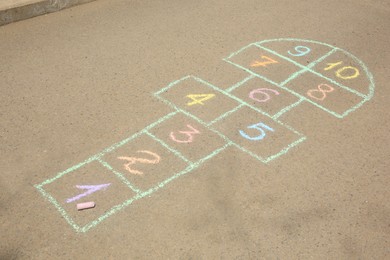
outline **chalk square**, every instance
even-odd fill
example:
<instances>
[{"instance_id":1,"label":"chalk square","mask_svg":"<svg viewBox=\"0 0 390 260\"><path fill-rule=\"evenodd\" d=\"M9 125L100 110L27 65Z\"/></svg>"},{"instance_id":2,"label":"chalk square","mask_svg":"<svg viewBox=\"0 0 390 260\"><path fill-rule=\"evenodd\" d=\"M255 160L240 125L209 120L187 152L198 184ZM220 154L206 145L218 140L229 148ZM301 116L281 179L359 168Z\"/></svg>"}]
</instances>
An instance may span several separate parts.
<instances>
[{"instance_id":1,"label":"chalk square","mask_svg":"<svg viewBox=\"0 0 390 260\"><path fill-rule=\"evenodd\" d=\"M188 112L202 120L203 122L207 123L217 118L226 112L231 110L239 105L237 101L223 94L218 88L199 78L191 76L187 76L171 85L158 93L159 97L166 100L178 108Z\"/></svg>"},{"instance_id":2,"label":"chalk square","mask_svg":"<svg viewBox=\"0 0 390 260\"><path fill-rule=\"evenodd\" d=\"M363 98L347 90L336 85L329 81L310 72L304 72L301 76L294 79L286 84L285 87L306 98L309 102L335 116L340 118L343 117L355 109L363 100Z\"/></svg>"},{"instance_id":3,"label":"chalk square","mask_svg":"<svg viewBox=\"0 0 390 260\"><path fill-rule=\"evenodd\" d=\"M161 140L184 156L193 163L196 163L209 155L226 144L227 142L219 135L206 126L197 121L193 118L181 113L179 113L149 131L157 138ZM190 132L190 134L186 134L185 132Z\"/></svg>"},{"instance_id":4,"label":"chalk square","mask_svg":"<svg viewBox=\"0 0 390 260\"><path fill-rule=\"evenodd\" d=\"M303 141L305 137L290 127L282 124L281 122L274 120L267 116L249 107L245 106L240 109L229 116L219 121L213 125L213 128L219 131L232 141L239 149L251 155L262 162L266 163L288 152L293 147Z\"/></svg>"},{"instance_id":5,"label":"chalk square","mask_svg":"<svg viewBox=\"0 0 390 260\"><path fill-rule=\"evenodd\" d=\"M113 173L106 168L98 160L92 160L70 171L49 183L44 185L38 186L40 191L49 199L73 228L77 231L82 231L89 226L94 226L94 222L98 219L103 217L106 213L114 209L118 205L136 196L136 193L123 184ZM95 208L81 211L78 211L76 205L79 203L89 202L90 201L96 202ZM87 192L91 192L85 196L81 195Z\"/></svg>"},{"instance_id":6,"label":"chalk square","mask_svg":"<svg viewBox=\"0 0 390 260\"><path fill-rule=\"evenodd\" d=\"M338 50L327 57L311 69L331 80L346 87L356 91L366 96L370 94L371 90L374 86L374 83L371 75L368 71L364 64L359 60L350 54L342 50Z\"/></svg>"},{"instance_id":7,"label":"chalk square","mask_svg":"<svg viewBox=\"0 0 390 260\"><path fill-rule=\"evenodd\" d=\"M124 181L126 183L136 191L140 193L147 191L157 186L162 182L183 170L189 165L189 162L179 157L165 146L148 134L143 134L120 147L104 155L101 160L107 163L107 167L117 174L119 174Z\"/></svg>"},{"instance_id":8,"label":"chalk square","mask_svg":"<svg viewBox=\"0 0 390 260\"><path fill-rule=\"evenodd\" d=\"M250 105L257 108L265 113L270 116L272 116L276 114L285 108L299 101L301 99L287 91L280 88L270 83L259 78L254 78L247 81L238 87L234 89L231 93L245 102Z\"/></svg>"},{"instance_id":9,"label":"chalk square","mask_svg":"<svg viewBox=\"0 0 390 260\"><path fill-rule=\"evenodd\" d=\"M266 48L271 50L304 66L308 66L310 63L315 62L320 59L335 49L329 45L313 41L305 40L292 40L282 39L280 40L275 40L262 42L257 44L258 45Z\"/></svg>"},{"instance_id":10,"label":"chalk square","mask_svg":"<svg viewBox=\"0 0 390 260\"><path fill-rule=\"evenodd\" d=\"M226 59L225 60L240 68L267 80L276 85L280 84L287 79L293 74L301 70L301 68L289 61L276 55L273 53L253 44L242 49L238 52L233 54Z\"/></svg>"}]
</instances>

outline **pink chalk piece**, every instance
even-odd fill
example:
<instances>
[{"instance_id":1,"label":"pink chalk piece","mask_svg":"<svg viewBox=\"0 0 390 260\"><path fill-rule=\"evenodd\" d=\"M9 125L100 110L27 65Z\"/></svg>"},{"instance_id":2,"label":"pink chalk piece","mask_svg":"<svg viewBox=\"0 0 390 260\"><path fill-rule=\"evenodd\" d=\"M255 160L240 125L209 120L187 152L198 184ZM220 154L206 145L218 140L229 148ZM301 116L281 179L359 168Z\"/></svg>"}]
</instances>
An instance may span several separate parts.
<instances>
[{"instance_id":1,"label":"pink chalk piece","mask_svg":"<svg viewBox=\"0 0 390 260\"><path fill-rule=\"evenodd\" d=\"M86 202L84 203L78 203L77 205L77 209L80 210L92 208L96 207L95 206L95 202Z\"/></svg>"}]
</instances>

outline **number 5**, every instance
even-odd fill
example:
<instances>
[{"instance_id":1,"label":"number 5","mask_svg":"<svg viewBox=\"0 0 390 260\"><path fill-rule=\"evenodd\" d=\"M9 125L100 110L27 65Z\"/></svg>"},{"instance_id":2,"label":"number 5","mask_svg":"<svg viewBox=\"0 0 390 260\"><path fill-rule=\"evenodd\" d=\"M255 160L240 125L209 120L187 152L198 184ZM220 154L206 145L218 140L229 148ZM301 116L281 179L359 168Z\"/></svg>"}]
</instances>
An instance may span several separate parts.
<instances>
[{"instance_id":1,"label":"number 5","mask_svg":"<svg viewBox=\"0 0 390 260\"><path fill-rule=\"evenodd\" d=\"M268 126L261 122L260 123L248 126L247 128L250 129L255 129L259 131L260 133L260 135L252 137L246 134L244 131L240 130L239 132L241 135L243 137L249 140L255 141L262 140L266 135L264 128L265 129L274 132L274 129Z\"/></svg>"}]
</instances>

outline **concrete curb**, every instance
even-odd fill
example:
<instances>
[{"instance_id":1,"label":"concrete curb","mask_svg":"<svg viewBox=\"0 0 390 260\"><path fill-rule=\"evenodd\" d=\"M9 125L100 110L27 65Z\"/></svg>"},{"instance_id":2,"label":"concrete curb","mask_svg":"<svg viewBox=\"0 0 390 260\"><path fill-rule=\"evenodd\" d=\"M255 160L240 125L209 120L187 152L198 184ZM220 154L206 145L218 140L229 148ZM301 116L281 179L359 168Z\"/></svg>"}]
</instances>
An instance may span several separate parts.
<instances>
[{"instance_id":1,"label":"concrete curb","mask_svg":"<svg viewBox=\"0 0 390 260\"><path fill-rule=\"evenodd\" d=\"M24 0L20 2L12 5L4 6L0 6L0 26L8 24L14 22L30 18L44 14L54 12L73 6L90 2L96 0Z\"/></svg>"}]
</instances>

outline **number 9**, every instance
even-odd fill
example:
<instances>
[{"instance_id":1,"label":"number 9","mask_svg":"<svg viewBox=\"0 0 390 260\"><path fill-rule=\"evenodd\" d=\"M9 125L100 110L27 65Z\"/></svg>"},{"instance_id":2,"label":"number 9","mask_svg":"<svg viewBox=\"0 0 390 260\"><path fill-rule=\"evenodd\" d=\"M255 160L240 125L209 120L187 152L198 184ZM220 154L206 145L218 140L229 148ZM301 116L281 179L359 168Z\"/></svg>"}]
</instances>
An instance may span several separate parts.
<instances>
[{"instance_id":1,"label":"number 9","mask_svg":"<svg viewBox=\"0 0 390 260\"><path fill-rule=\"evenodd\" d=\"M308 47L304 46L297 46L294 48L297 53L293 53L289 51L288 50L288 54L292 55L293 56L300 57L305 55L309 53L312 50Z\"/></svg>"}]
</instances>

